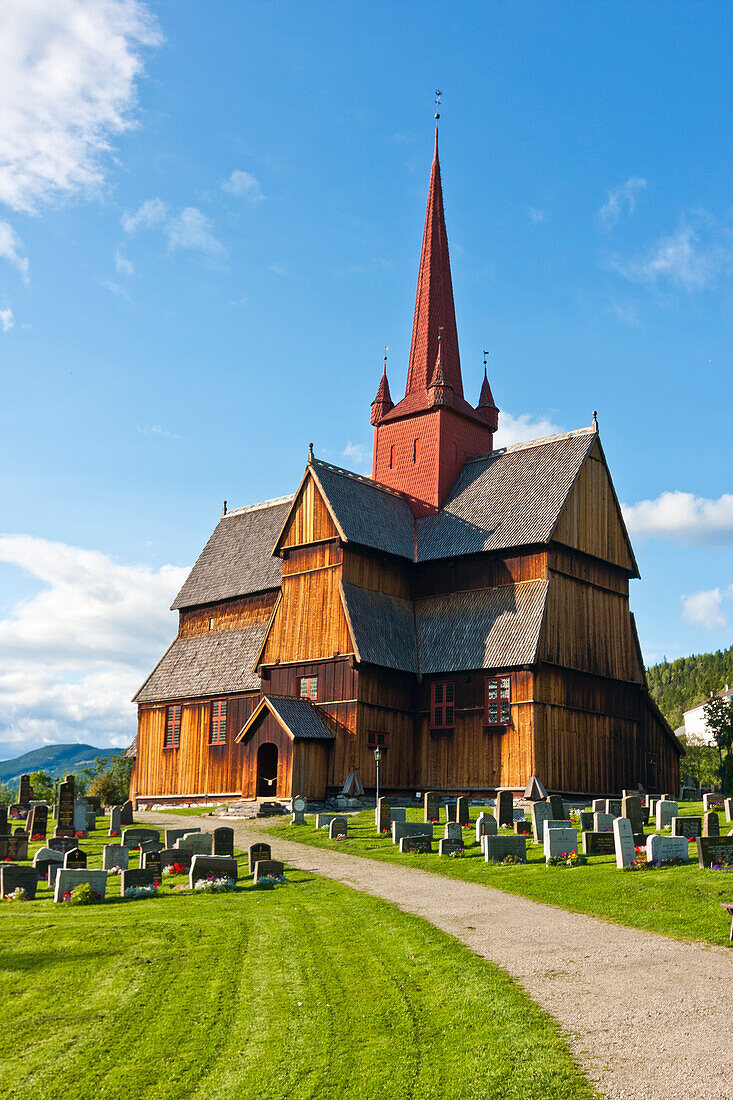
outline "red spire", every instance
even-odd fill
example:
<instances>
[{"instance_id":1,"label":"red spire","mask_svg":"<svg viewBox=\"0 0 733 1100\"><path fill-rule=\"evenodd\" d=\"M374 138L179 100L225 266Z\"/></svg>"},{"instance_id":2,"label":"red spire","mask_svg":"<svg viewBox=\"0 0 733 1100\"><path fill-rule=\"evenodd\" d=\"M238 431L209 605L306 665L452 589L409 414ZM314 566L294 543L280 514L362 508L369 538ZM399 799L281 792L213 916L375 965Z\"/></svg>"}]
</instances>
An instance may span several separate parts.
<instances>
[{"instance_id":1,"label":"red spire","mask_svg":"<svg viewBox=\"0 0 733 1100\"><path fill-rule=\"evenodd\" d=\"M479 402L477 408L477 412L485 421L492 431L496 431L498 427L498 417L499 411L494 401L487 375L487 370L485 364L484 373L484 377L480 393Z\"/></svg>"},{"instance_id":2,"label":"red spire","mask_svg":"<svg viewBox=\"0 0 733 1100\"><path fill-rule=\"evenodd\" d=\"M371 405L371 421L372 425L376 425L394 406L391 397L386 372L386 355L382 378L380 381L376 396Z\"/></svg>"},{"instance_id":3,"label":"red spire","mask_svg":"<svg viewBox=\"0 0 733 1100\"><path fill-rule=\"evenodd\" d=\"M438 352L432 376L428 387L429 393L429 399L433 405L453 405L453 388L451 384L446 378L442 361L442 328L438 336Z\"/></svg>"},{"instance_id":4,"label":"red spire","mask_svg":"<svg viewBox=\"0 0 733 1100\"><path fill-rule=\"evenodd\" d=\"M443 330L442 360L445 377L458 397L463 397L463 392L448 245L444 214L442 189L438 151L438 134L436 126L434 158L432 164L425 224L417 288L411 348L405 397L412 394L424 395L430 381L433 365L437 358L439 328Z\"/></svg>"}]
</instances>

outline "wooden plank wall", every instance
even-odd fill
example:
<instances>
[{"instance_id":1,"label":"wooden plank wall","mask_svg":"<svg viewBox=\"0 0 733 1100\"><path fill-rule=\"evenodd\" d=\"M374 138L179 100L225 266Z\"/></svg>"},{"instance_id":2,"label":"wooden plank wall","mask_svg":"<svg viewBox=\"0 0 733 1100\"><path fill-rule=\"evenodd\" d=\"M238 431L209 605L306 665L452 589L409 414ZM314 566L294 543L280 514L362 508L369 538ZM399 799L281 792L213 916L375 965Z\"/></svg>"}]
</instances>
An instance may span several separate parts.
<instances>
[{"instance_id":1,"label":"wooden plank wall","mask_svg":"<svg viewBox=\"0 0 733 1100\"><path fill-rule=\"evenodd\" d=\"M636 787L639 778L636 771L636 749L639 732L639 722L606 714L596 714L545 704L535 704L536 772L547 788L556 791L595 794L620 794L623 788Z\"/></svg>"},{"instance_id":2,"label":"wooden plank wall","mask_svg":"<svg viewBox=\"0 0 733 1100\"><path fill-rule=\"evenodd\" d=\"M271 590L266 592L235 599L222 601L199 608L180 611L179 636L188 637L214 631L231 631L268 621L277 598L278 590Z\"/></svg>"},{"instance_id":3,"label":"wooden plank wall","mask_svg":"<svg viewBox=\"0 0 733 1100\"><path fill-rule=\"evenodd\" d=\"M415 730L416 678L412 675L366 666L359 673L359 701L357 719L357 740L355 748L355 760L365 787L374 787L376 782L376 767L372 750L368 747L368 736L371 731L389 734L389 748L383 753L380 765L380 786L387 790L408 790L414 787L417 776L415 768Z\"/></svg>"},{"instance_id":4,"label":"wooden plank wall","mask_svg":"<svg viewBox=\"0 0 733 1100\"><path fill-rule=\"evenodd\" d=\"M627 597L629 593L629 574L616 566L568 549L559 545L551 545L547 553L548 576L553 572L567 575Z\"/></svg>"},{"instance_id":5,"label":"wooden plank wall","mask_svg":"<svg viewBox=\"0 0 733 1100\"><path fill-rule=\"evenodd\" d=\"M434 595L478 588L495 587L537 579L545 579L547 575L547 555L543 549L514 555L479 555L426 563L416 566L414 574L414 592L416 597Z\"/></svg>"},{"instance_id":6,"label":"wooden plank wall","mask_svg":"<svg viewBox=\"0 0 733 1100\"><path fill-rule=\"evenodd\" d=\"M265 710L257 720L254 731L248 735L245 742L240 744L243 749L243 760L241 785L243 798L257 798L257 755L260 745L270 742L277 746L278 752L277 789L270 787L267 797L275 798L290 797L293 760L293 741L270 712Z\"/></svg>"},{"instance_id":7,"label":"wooden plank wall","mask_svg":"<svg viewBox=\"0 0 733 1100\"><path fill-rule=\"evenodd\" d=\"M310 472L299 492L279 543L281 547L298 546L337 537L338 532Z\"/></svg>"},{"instance_id":8,"label":"wooden plank wall","mask_svg":"<svg viewBox=\"0 0 733 1100\"><path fill-rule=\"evenodd\" d=\"M344 550L342 579L359 587L376 591L401 598L410 599L412 595L412 587L409 564L398 559L394 559L387 556L361 550L348 544Z\"/></svg>"},{"instance_id":9,"label":"wooden plank wall","mask_svg":"<svg viewBox=\"0 0 733 1100\"><path fill-rule=\"evenodd\" d=\"M610 475L597 442L585 462L557 523L553 536L556 541L622 567L634 573L635 566L619 509L612 487Z\"/></svg>"}]
</instances>

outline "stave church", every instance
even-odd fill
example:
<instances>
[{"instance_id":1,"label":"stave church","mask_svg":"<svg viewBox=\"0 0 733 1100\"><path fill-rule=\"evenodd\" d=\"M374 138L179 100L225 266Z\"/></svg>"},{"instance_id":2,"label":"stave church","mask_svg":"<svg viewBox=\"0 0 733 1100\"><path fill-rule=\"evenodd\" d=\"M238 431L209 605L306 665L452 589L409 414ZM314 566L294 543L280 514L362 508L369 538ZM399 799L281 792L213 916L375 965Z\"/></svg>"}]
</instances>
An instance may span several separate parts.
<instances>
[{"instance_id":1,"label":"stave church","mask_svg":"<svg viewBox=\"0 0 733 1100\"><path fill-rule=\"evenodd\" d=\"M393 403L385 367L370 411L374 433L372 478L322 462L310 451L303 476L293 495L225 511L171 607L179 613L178 634L136 694L138 725L130 795L138 804L285 798L300 794L315 800L340 792L347 780L372 791L376 781L375 749L380 749L380 788L386 793L493 793L501 787L519 791L536 775L549 791L573 795L611 794L641 784L649 793L677 790L682 747L650 696L629 597L629 582L640 575L602 448L595 413L591 427L495 450L499 414L485 370L475 406L464 393L443 202L436 129L405 394Z\"/></svg>"}]
</instances>

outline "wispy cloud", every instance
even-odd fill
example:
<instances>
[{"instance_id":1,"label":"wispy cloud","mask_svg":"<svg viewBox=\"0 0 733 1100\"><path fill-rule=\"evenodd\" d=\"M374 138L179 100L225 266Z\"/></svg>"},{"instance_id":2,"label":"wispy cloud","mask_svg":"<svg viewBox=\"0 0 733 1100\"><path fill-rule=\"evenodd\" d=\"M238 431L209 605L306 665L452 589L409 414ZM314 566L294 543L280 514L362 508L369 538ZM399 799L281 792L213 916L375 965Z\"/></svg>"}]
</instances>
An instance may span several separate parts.
<instances>
[{"instance_id":1,"label":"wispy cloud","mask_svg":"<svg viewBox=\"0 0 733 1100\"><path fill-rule=\"evenodd\" d=\"M656 537L688 544L707 545L733 542L733 494L724 494L716 499L698 497L691 493L678 491L665 491L656 499L642 501L632 505L623 504L622 508L627 526L631 535L641 538Z\"/></svg>"},{"instance_id":2,"label":"wispy cloud","mask_svg":"<svg viewBox=\"0 0 733 1100\"><path fill-rule=\"evenodd\" d=\"M0 219L0 257L6 260L19 270L25 283L29 282L29 260L24 254L24 247L22 241L9 222Z\"/></svg>"},{"instance_id":3,"label":"wispy cloud","mask_svg":"<svg viewBox=\"0 0 733 1100\"><path fill-rule=\"evenodd\" d=\"M723 608L723 601L733 599L733 583L723 590L719 587L709 590L704 590L681 597L683 607L682 616L686 621L710 630L721 628L727 625L728 620Z\"/></svg>"},{"instance_id":4,"label":"wispy cloud","mask_svg":"<svg viewBox=\"0 0 733 1100\"><path fill-rule=\"evenodd\" d=\"M372 457L372 451L371 447L363 443L353 443L349 440L343 450L342 455L343 459L353 465L358 473L371 473Z\"/></svg>"},{"instance_id":5,"label":"wispy cloud","mask_svg":"<svg viewBox=\"0 0 733 1100\"><path fill-rule=\"evenodd\" d=\"M547 217L546 212L542 209L529 206L528 209L528 214L530 221L534 224L540 224L545 222Z\"/></svg>"},{"instance_id":6,"label":"wispy cloud","mask_svg":"<svg viewBox=\"0 0 733 1100\"><path fill-rule=\"evenodd\" d=\"M116 249L114 253L114 262L116 271L121 274L130 277L135 274L135 268L133 263L122 253L120 249Z\"/></svg>"},{"instance_id":7,"label":"wispy cloud","mask_svg":"<svg viewBox=\"0 0 733 1100\"><path fill-rule=\"evenodd\" d=\"M612 298L609 304L608 310L625 324L635 327L640 327L641 323L639 316L637 305L632 302L622 302Z\"/></svg>"},{"instance_id":8,"label":"wispy cloud","mask_svg":"<svg viewBox=\"0 0 733 1100\"><path fill-rule=\"evenodd\" d=\"M169 221L165 229L170 250L182 249L200 252L211 257L220 256L225 253L226 249L214 235L209 218L195 207L187 207Z\"/></svg>"},{"instance_id":9,"label":"wispy cloud","mask_svg":"<svg viewBox=\"0 0 733 1100\"><path fill-rule=\"evenodd\" d=\"M499 414L499 426L494 438L494 444L497 449L562 432L563 428L557 425L548 418L544 417L536 417L531 414L526 413L515 416L503 410Z\"/></svg>"},{"instance_id":10,"label":"wispy cloud","mask_svg":"<svg viewBox=\"0 0 733 1100\"><path fill-rule=\"evenodd\" d=\"M613 226L619 219L622 213L632 214L636 208L638 194L647 187L647 180L639 177L631 177L623 184L609 191L607 200L598 213L599 218L609 227Z\"/></svg>"},{"instance_id":11,"label":"wispy cloud","mask_svg":"<svg viewBox=\"0 0 733 1100\"><path fill-rule=\"evenodd\" d=\"M611 260L611 267L629 281L641 284L652 285L664 283L689 292L700 291L711 286L720 275L729 273L733 267L733 234L729 228L719 226L710 218L700 217L695 225L684 220L673 234L659 239L640 256L634 259L624 260L617 257Z\"/></svg>"},{"instance_id":12,"label":"wispy cloud","mask_svg":"<svg viewBox=\"0 0 733 1100\"><path fill-rule=\"evenodd\" d=\"M4 333L10 332L14 325L14 318L12 310L9 306L4 308L0 308L0 327Z\"/></svg>"},{"instance_id":13,"label":"wispy cloud","mask_svg":"<svg viewBox=\"0 0 733 1100\"><path fill-rule=\"evenodd\" d=\"M243 198L252 206L259 205L265 201L265 196L257 179L251 172L236 170L231 173L229 178L222 183L222 189L226 192L235 196Z\"/></svg>"},{"instance_id":14,"label":"wispy cloud","mask_svg":"<svg viewBox=\"0 0 733 1100\"><path fill-rule=\"evenodd\" d=\"M168 439L179 439L182 437L157 424L149 426L136 425L136 430L139 434Z\"/></svg>"},{"instance_id":15,"label":"wispy cloud","mask_svg":"<svg viewBox=\"0 0 733 1100\"><path fill-rule=\"evenodd\" d=\"M136 211L123 213L121 220L122 228L131 236L140 230L153 228L164 223L168 217L168 209L165 203L159 198L152 198L144 201Z\"/></svg>"},{"instance_id":16,"label":"wispy cloud","mask_svg":"<svg viewBox=\"0 0 733 1100\"><path fill-rule=\"evenodd\" d=\"M121 298L128 302L132 302L132 300L129 293L125 287L111 279L102 278L98 280L100 285L114 295Z\"/></svg>"},{"instance_id":17,"label":"wispy cloud","mask_svg":"<svg viewBox=\"0 0 733 1100\"><path fill-rule=\"evenodd\" d=\"M17 211L34 214L41 205L75 193L96 191L103 183L113 135L122 133L135 124L136 84L142 72L142 48L158 45L162 39L157 23L147 5L136 0L55 0L6 0L0 6L0 70L3 75L2 125L0 129L0 201Z\"/></svg>"}]
</instances>

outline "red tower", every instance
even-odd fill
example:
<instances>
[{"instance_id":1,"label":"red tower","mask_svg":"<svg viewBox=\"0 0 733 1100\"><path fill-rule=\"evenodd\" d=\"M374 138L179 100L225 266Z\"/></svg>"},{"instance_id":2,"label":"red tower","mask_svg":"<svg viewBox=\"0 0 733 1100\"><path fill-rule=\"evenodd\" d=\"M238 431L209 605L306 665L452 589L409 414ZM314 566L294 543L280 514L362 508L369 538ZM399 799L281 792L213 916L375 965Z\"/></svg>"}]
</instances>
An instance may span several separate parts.
<instances>
[{"instance_id":1,"label":"red tower","mask_svg":"<svg viewBox=\"0 0 733 1100\"><path fill-rule=\"evenodd\" d=\"M412 509L418 516L439 510L468 457L491 452L499 415L485 374L478 407L472 407L463 397L463 390L438 153L438 136L436 127L434 159L432 165L416 297L412 339L405 397L392 406L385 370L372 409L371 421L374 426L373 479L410 495L416 501Z\"/></svg>"}]
</instances>

